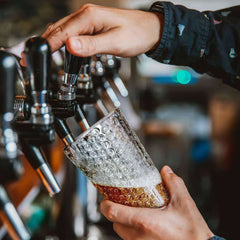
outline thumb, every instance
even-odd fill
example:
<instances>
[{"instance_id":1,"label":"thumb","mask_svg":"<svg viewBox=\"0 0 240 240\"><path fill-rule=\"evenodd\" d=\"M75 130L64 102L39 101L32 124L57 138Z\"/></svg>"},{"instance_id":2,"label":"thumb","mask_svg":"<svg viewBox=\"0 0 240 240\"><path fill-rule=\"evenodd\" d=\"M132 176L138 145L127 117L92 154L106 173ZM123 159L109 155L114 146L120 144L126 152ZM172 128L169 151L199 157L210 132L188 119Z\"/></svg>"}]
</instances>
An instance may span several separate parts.
<instances>
[{"instance_id":1,"label":"thumb","mask_svg":"<svg viewBox=\"0 0 240 240\"><path fill-rule=\"evenodd\" d=\"M112 30L109 32L107 32L100 34L92 36L88 35L76 36L68 38L66 42L67 48L71 53L77 56L85 57L92 56L98 54L105 53L117 55L118 54L118 50L116 47L116 42L118 42L114 40L116 35L112 32L116 30Z\"/></svg>"},{"instance_id":2,"label":"thumb","mask_svg":"<svg viewBox=\"0 0 240 240\"><path fill-rule=\"evenodd\" d=\"M143 209L132 207L127 206L112 202L112 201L107 200L103 200L100 205L100 208L102 213L109 221L123 224L129 226L135 225L135 223L139 220L139 216L138 218L140 212L144 211L144 209Z\"/></svg>"},{"instance_id":3,"label":"thumb","mask_svg":"<svg viewBox=\"0 0 240 240\"><path fill-rule=\"evenodd\" d=\"M164 166L161 171L161 175L168 191L170 196L170 201L174 201L177 199L182 199L180 198L187 196L185 195L189 195L188 191L185 185L183 180L175 174L169 166Z\"/></svg>"}]
</instances>

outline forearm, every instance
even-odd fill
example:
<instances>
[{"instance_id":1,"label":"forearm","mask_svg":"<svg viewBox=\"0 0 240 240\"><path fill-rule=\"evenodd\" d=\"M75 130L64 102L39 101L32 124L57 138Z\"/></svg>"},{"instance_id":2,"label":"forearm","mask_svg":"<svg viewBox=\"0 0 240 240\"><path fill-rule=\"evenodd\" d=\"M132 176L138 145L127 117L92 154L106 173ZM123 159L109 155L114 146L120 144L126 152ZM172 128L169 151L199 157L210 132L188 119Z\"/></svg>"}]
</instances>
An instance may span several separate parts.
<instances>
[{"instance_id":1,"label":"forearm","mask_svg":"<svg viewBox=\"0 0 240 240\"><path fill-rule=\"evenodd\" d=\"M240 89L240 60L239 50L240 42L240 6L229 9L221 10L214 12L210 11L206 12L201 12L194 10L188 9L183 6L173 4L169 2L161 2L164 9L164 25L161 40L154 51L148 52L147 55L162 63L176 65L189 66L201 73L207 73L225 80L228 84Z\"/></svg>"}]
</instances>

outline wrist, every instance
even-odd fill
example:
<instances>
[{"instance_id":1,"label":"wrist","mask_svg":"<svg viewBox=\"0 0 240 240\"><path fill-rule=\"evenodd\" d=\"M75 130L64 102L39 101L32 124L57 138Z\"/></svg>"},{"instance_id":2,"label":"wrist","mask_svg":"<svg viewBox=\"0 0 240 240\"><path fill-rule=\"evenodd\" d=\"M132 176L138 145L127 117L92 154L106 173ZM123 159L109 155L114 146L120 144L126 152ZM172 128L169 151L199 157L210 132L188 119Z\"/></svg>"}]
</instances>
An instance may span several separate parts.
<instances>
[{"instance_id":1,"label":"wrist","mask_svg":"<svg viewBox=\"0 0 240 240\"><path fill-rule=\"evenodd\" d=\"M195 231L193 229L193 233L191 239L198 240L214 240L216 239L211 239L215 236L212 232L208 227L206 224L205 220L203 219L201 219L205 222L202 222L202 226L201 224L196 226Z\"/></svg>"},{"instance_id":2,"label":"wrist","mask_svg":"<svg viewBox=\"0 0 240 240\"><path fill-rule=\"evenodd\" d=\"M157 42L156 40L153 46L150 50L150 52L155 50L159 44L160 43L163 31L164 23L164 8L161 2L156 2L152 4L149 10L149 12L153 13L156 16L159 23L158 28L159 32Z\"/></svg>"},{"instance_id":3,"label":"wrist","mask_svg":"<svg viewBox=\"0 0 240 240\"><path fill-rule=\"evenodd\" d=\"M157 16L159 23L159 32L157 40L153 46L150 50L151 51L155 50L159 44L161 40L163 30L164 20L164 14L155 12L152 13Z\"/></svg>"}]
</instances>

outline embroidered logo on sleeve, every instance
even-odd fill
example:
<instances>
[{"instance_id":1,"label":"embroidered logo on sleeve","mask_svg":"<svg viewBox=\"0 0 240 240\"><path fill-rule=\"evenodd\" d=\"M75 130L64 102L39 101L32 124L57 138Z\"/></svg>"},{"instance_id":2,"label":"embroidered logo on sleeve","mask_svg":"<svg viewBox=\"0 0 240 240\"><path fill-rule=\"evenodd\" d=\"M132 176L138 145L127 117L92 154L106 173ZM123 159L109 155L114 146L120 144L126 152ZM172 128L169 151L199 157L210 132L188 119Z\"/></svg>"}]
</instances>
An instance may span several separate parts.
<instances>
[{"instance_id":1,"label":"embroidered logo on sleeve","mask_svg":"<svg viewBox=\"0 0 240 240\"><path fill-rule=\"evenodd\" d=\"M237 54L234 48L231 48L229 54L230 59L231 58L235 58L237 55Z\"/></svg>"},{"instance_id":2,"label":"embroidered logo on sleeve","mask_svg":"<svg viewBox=\"0 0 240 240\"><path fill-rule=\"evenodd\" d=\"M183 32L185 28L185 25L179 24L178 25L178 35L181 36L182 36Z\"/></svg>"}]
</instances>

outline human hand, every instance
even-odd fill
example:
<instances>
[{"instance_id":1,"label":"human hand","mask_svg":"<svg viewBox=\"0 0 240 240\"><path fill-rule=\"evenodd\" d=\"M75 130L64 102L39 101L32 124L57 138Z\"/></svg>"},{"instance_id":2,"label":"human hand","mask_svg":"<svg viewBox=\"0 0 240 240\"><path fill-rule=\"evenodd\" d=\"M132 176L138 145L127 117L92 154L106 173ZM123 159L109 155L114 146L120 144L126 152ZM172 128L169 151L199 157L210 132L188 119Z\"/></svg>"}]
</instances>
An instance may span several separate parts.
<instances>
[{"instance_id":1,"label":"human hand","mask_svg":"<svg viewBox=\"0 0 240 240\"><path fill-rule=\"evenodd\" d=\"M208 240L215 235L210 230L197 208L186 187L182 179L175 175L169 167L165 166L161 171L161 175L170 195L170 201L167 207L161 209L153 208L140 208L130 207L115 203L105 199L101 204L101 210L105 217L113 223L113 227L116 233L124 240L200 240Z\"/></svg>"},{"instance_id":2,"label":"human hand","mask_svg":"<svg viewBox=\"0 0 240 240\"><path fill-rule=\"evenodd\" d=\"M135 10L127 10L104 7L90 4L85 4L75 12L68 16L49 26L42 36L48 40L53 52L60 48L65 44L70 52L75 55L84 57L102 53L106 53L119 56L126 57L135 56L150 50L158 43L161 37L163 18L163 16L153 13Z\"/></svg>"}]
</instances>

